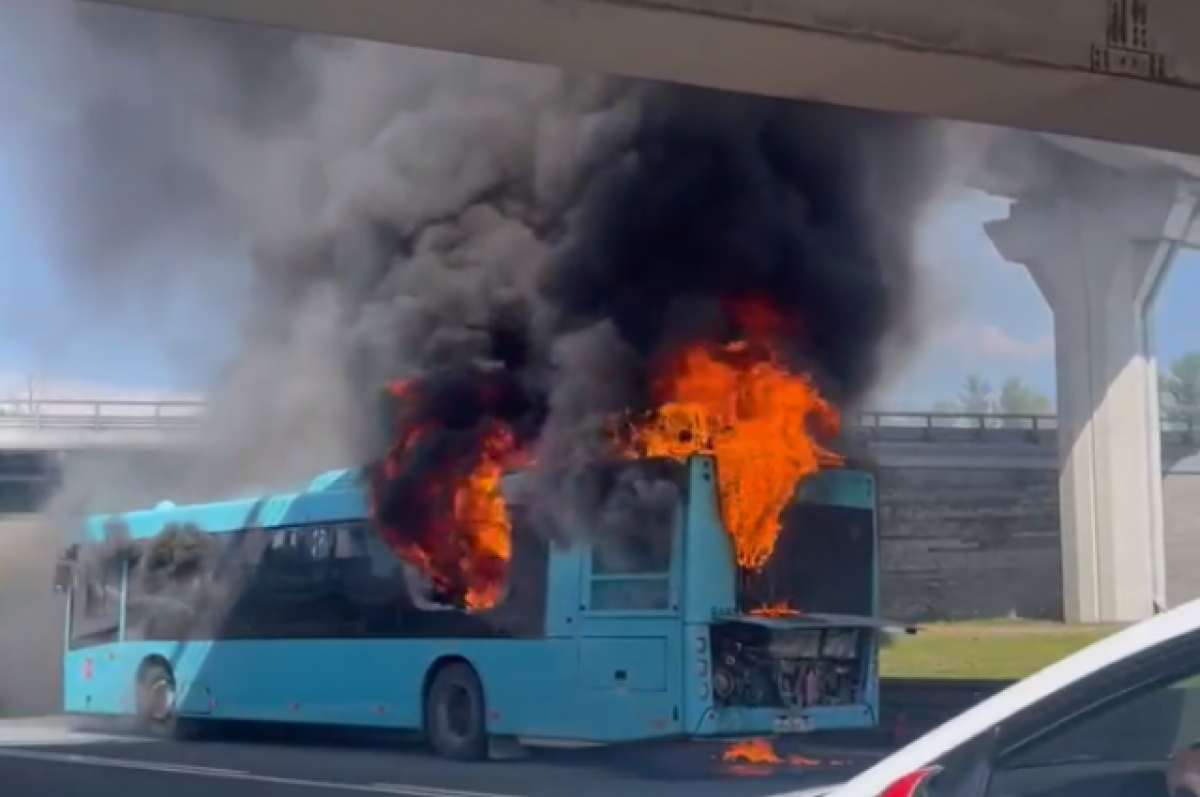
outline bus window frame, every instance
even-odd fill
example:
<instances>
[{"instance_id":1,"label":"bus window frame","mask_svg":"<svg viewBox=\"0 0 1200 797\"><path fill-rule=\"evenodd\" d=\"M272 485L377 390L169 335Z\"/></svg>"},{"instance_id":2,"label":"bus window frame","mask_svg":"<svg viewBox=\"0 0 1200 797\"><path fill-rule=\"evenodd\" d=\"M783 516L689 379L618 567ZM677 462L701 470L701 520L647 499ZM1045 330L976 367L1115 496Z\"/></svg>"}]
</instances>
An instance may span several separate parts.
<instances>
[{"instance_id":1,"label":"bus window frame","mask_svg":"<svg viewBox=\"0 0 1200 797\"><path fill-rule=\"evenodd\" d=\"M594 542L589 544L584 555L580 557L580 611L590 616L605 617L673 617L679 615L679 598L682 582L680 571L684 553L686 511L682 495L673 514L670 538L670 553L667 569L650 572L622 572L596 571L595 564L597 547ZM595 586L609 584L634 584L638 583L664 583L666 588L666 599L662 607L648 608L624 607L602 608L595 607Z\"/></svg>"}]
</instances>

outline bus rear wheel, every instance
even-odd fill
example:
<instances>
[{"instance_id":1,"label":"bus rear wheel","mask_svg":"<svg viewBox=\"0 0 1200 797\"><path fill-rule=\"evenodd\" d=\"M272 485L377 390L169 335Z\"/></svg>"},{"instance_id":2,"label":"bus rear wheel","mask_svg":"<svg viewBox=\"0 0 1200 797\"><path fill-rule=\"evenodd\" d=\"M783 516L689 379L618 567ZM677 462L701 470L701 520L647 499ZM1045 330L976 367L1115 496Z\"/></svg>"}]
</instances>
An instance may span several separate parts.
<instances>
[{"instance_id":1,"label":"bus rear wheel","mask_svg":"<svg viewBox=\"0 0 1200 797\"><path fill-rule=\"evenodd\" d=\"M175 729L177 689L175 679L170 666L152 661L142 668L137 680L137 712L139 721L145 729L157 735L171 735Z\"/></svg>"},{"instance_id":2,"label":"bus rear wheel","mask_svg":"<svg viewBox=\"0 0 1200 797\"><path fill-rule=\"evenodd\" d=\"M444 758L461 761L478 761L487 758L488 744L486 724L486 706L482 685L473 667L463 662L452 662L438 670L426 695L424 716L426 736L434 752Z\"/></svg>"}]
</instances>

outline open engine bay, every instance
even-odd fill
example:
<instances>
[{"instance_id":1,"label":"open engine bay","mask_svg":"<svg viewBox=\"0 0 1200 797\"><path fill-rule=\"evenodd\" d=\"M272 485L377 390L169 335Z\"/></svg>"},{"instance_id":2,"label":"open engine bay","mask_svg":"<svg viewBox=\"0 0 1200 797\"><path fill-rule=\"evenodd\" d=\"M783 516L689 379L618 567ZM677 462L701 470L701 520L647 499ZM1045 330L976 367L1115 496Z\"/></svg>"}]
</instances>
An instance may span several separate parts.
<instances>
[{"instance_id":1,"label":"open engine bay","mask_svg":"<svg viewBox=\"0 0 1200 797\"><path fill-rule=\"evenodd\" d=\"M712 686L715 702L719 707L783 708L851 705L862 701L868 667L869 630L854 628L777 629L747 622L729 621L715 624L711 630Z\"/></svg>"}]
</instances>

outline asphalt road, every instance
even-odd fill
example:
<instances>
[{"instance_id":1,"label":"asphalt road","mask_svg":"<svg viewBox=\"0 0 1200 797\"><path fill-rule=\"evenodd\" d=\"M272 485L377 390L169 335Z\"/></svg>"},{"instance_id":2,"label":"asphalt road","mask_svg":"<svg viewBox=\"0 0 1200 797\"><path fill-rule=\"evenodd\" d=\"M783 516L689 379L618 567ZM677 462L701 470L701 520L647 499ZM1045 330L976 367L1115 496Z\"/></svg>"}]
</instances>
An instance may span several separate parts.
<instances>
[{"instance_id":1,"label":"asphalt road","mask_svg":"<svg viewBox=\"0 0 1200 797\"><path fill-rule=\"evenodd\" d=\"M6 797L90 797L100 794L146 797L339 797L354 794L385 794L418 797L602 797L636 794L648 797L763 797L839 781L868 765L874 756L824 748L787 751L803 754L803 763L768 767L721 763L719 746L706 744L598 751L539 751L526 760L467 764L444 762L415 749L373 745L291 744L223 738L219 741L185 742L146 740L137 737L73 730L60 720L0 721L0 789Z\"/></svg>"}]
</instances>

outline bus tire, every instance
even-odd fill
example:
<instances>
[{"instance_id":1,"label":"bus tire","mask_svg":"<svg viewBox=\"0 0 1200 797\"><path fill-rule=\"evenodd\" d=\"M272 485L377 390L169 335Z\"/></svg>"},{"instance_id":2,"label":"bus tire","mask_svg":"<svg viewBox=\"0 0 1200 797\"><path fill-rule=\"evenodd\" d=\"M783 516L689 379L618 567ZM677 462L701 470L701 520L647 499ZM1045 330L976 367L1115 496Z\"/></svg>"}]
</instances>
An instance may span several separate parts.
<instances>
[{"instance_id":1,"label":"bus tire","mask_svg":"<svg viewBox=\"0 0 1200 797\"><path fill-rule=\"evenodd\" d=\"M474 668L465 662L455 661L438 668L426 695L424 713L425 734L432 749L439 757L459 761L479 761L488 758L488 740L486 722L486 702L481 682Z\"/></svg>"},{"instance_id":2,"label":"bus tire","mask_svg":"<svg viewBox=\"0 0 1200 797\"><path fill-rule=\"evenodd\" d=\"M137 715L140 725L147 731L159 736L172 736L176 729L176 708L177 692L175 676L168 664L152 661L142 667L137 678Z\"/></svg>"}]
</instances>

